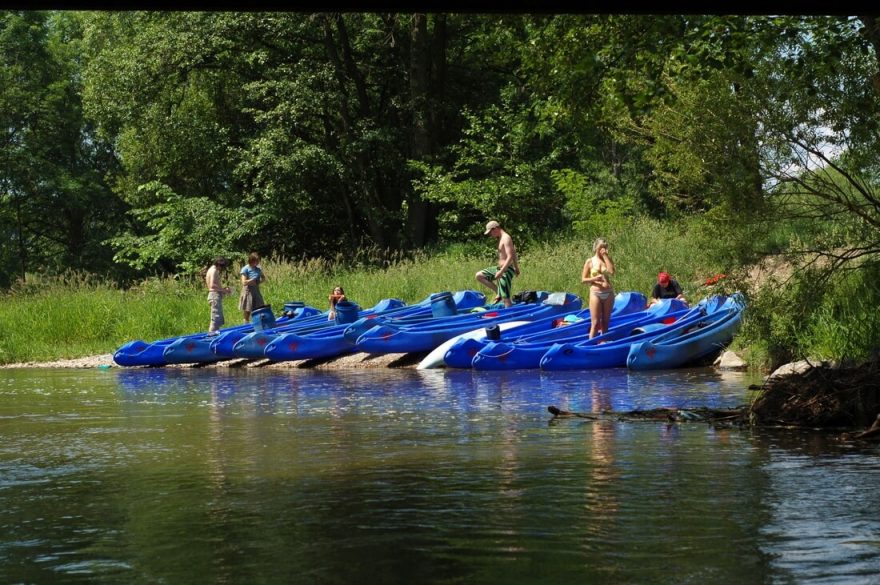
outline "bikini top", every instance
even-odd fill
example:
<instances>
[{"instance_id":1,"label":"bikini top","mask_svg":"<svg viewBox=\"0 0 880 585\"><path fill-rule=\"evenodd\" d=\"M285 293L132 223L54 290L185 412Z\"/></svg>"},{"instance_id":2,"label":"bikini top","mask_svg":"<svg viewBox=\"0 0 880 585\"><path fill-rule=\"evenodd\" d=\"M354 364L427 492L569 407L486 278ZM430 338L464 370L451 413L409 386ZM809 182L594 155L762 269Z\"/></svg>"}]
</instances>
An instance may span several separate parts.
<instances>
[{"instance_id":1,"label":"bikini top","mask_svg":"<svg viewBox=\"0 0 880 585\"><path fill-rule=\"evenodd\" d=\"M596 269L592 258L590 261L590 277L593 278L601 274L605 274L606 271L600 269ZM601 260L599 264L600 268L602 265ZM606 276L607 279L607 273Z\"/></svg>"}]
</instances>

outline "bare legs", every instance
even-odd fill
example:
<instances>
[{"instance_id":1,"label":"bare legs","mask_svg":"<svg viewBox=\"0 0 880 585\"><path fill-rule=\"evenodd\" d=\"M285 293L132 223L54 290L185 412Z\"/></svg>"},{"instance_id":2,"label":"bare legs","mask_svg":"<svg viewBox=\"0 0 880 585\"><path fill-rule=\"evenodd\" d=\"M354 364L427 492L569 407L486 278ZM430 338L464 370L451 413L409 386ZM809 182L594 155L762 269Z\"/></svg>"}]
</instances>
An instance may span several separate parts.
<instances>
[{"instance_id":1,"label":"bare legs","mask_svg":"<svg viewBox=\"0 0 880 585\"><path fill-rule=\"evenodd\" d=\"M591 292L589 296L589 304L591 320L591 326L589 338L592 338L599 334L607 332L609 326L611 313L613 308L614 296L610 295L604 300L599 298L599 296Z\"/></svg>"},{"instance_id":2,"label":"bare legs","mask_svg":"<svg viewBox=\"0 0 880 585\"><path fill-rule=\"evenodd\" d=\"M614 295L612 294L606 299L601 301L602 307L602 316L601 329L602 333L606 333L608 331L610 324L610 319L614 303Z\"/></svg>"},{"instance_id":3,"label":"bare legs","mask_svg":"<svg viewBox=\"0 0 880 585\"><path fill-rule=\"evenodd\" d=\"M506 308L512 306L512 300L508 298L501 299L498 295L498 290L497 286L494 282L490 280L480 271L475 274L475 277L477 281L494 292L496 296L495 301L502 300Z\"/></svg>"},{"instance_id":4,"label":"bare legs","mask_svg":"<svg viewBox=\"0 0 880 585\"><path fill-rule=\"evenodd\" d=\"M475 274L475 277L478 282L490 289L497 295L498 291L497 287L494 282L490 280L480 271Z\"/></svg>"}]
</instances>

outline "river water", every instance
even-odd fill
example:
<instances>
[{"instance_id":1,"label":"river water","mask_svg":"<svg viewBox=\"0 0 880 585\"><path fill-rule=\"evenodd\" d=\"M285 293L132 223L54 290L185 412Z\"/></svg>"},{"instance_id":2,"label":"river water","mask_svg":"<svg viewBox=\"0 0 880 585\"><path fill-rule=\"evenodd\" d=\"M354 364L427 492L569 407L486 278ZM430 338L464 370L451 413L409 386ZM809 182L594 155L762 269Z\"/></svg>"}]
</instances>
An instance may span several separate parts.
<instances>
[{"instance_id":1,"label":"river water","mask_svg":"<svg viewBox=\"0 0 880 585\"><path fill-rule=\"evenodd\" d=\"M880 578L880 446L842 444L829 434L716 427L700 422L551 420L547 405L582 412L657 408L735 407L749 402L748 384L760 381L746 374L700 369L645 373L610 370L591 372L551 372L226 370L213 369L0 370L0 583L444 583L877 583Z\"/></svg>"}]
</instances>

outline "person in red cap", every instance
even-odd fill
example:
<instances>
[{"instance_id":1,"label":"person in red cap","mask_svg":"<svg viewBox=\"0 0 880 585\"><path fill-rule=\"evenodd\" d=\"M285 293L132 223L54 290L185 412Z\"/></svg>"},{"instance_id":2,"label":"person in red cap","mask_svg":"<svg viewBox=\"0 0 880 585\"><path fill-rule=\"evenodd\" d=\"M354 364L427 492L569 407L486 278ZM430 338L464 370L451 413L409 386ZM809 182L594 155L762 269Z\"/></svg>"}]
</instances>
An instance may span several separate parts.
<instances>
[{"instance_id":1,"label":"person in red cap","mask_svg":"<svg viewBox=\"0 0 880 585\"><path fill-rule=\"evenodd\" d=\"M678 299L687 302L684 296L681 288L679 284L676 280L671 278L667 272L659 272L657 282L654 286L651 295L651 299L649 306L658 302L662 299Z\"/></svg>"}]
</instances>

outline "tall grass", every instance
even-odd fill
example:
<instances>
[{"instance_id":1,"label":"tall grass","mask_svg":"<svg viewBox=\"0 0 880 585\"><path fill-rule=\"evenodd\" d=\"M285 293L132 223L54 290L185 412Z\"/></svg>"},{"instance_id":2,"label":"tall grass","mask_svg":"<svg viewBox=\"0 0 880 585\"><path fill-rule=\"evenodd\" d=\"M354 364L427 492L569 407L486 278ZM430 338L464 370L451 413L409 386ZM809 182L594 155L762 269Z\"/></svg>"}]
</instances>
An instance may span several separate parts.
<instances>
[{"instance_id":1,"label":"tall grass","mask_svg":"<svg viewBox=\"0 0 880 585\"><path fill-rule=\"evenodd\" d=\"M833 286L825 287L822 302L816 304L797 339L804 355L825 359L840 361L850 360L859 361L871 358L880 346L880 312L876 309L880 303L880 284L877 280L877 271L868 269L844 274L833 280Z\"/></svg>"},{"instance_id":2,"label":"tall grass","mask_svg":"<svg viewBox=\"0 0 880 585\"><path fill-rule=\"evenodd\" d=\"M876 311L880 303L880 268L865 266L855 270L840 271L829 281L820 278L816 269L797 272L783 285L773 281L758 291L750 305L750 311L739 338L740 345L749 347L751 361L772 368L788 361L797 359L834 360L840 362L858 362L875 358L880 344L880 312Z\"/></svg>"},{"instance_id":3,"label":"tall grass","mask_svg":"<svg viewBox=\"0 0 880 585\"><path fill-rule=\"evenodd\" d=\"M208 329L209 309L203 283L198 277L149 278L126 290L81 273L55 278L29 277L27 285L14 287L0 298L0 363L47 360L113 352L120 345L133 339L154 340ZM265 299L277 313L285 301L298 300L322 309L327 308L327 296L336 284L343 285L349 298L365 308L391 296L409 303L418 302L436 291L474 289L486 293L474 279L475 272L494 264L496 240L487 237L474 243L414 254L363 252L353 258L317 259L297 261L269 257L261 263L268 280L261 287ZM649 294L659 270L669 271L682 285L688 298L697 300L709 292L699 286L707 277L727 267L712 266L713 255L699 236L696 222L665 222L643 219L608 229L609 233L562 236L545 241L515 241L520 252L521 276L514 280L514 292L528 290L568 291L585 296L588 289L579 283L583 264L592 253L592 242L598 235L608 240L616 268L614 290L637 290ZM237 293L223 300L226 326L243 322L237 307ZM237 266L225 276L236 292L240 289Z\"/></svg>"}]
</instances>

